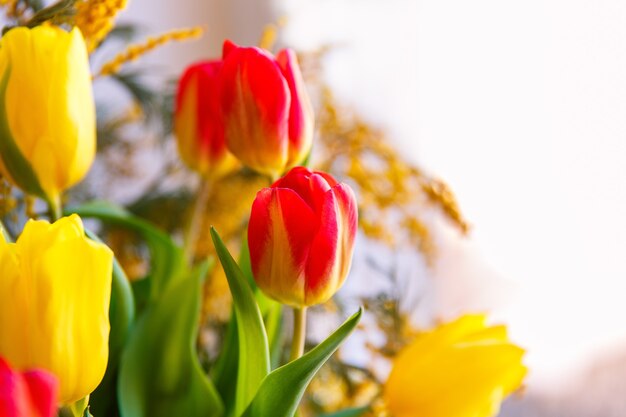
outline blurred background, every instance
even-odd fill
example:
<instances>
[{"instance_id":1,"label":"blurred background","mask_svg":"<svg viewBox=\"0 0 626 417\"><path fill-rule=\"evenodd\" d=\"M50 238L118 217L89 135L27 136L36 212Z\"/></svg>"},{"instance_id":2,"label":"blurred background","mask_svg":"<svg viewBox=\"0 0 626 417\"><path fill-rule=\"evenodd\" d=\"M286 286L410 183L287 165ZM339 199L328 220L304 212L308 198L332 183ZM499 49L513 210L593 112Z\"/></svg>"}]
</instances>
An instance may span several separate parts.
<instances>
[{"instance_id":1,"label":"blurred background","mask_svg":"<svg viewBox=\"0 0 626 417\"><path fill-rule=\"evenodd\" d=\"M465 237L441 217L425 215L438 251L432 263L400 251L386 255L399 264L406 291L420 294L411 316L416 327L451 318L463 312L483 311L508 324L514 340L528 349L527 363L531 370L524 393L507 401L500 416L560 416L609 417L626 415L626 284L626 76L626 3L618 0L595 1L583 0L474 1L368 0L220 0L200 1L132 0L119 22L138 24L144 34L158 33L175 27L203 26L206 34L198 41L166 46L144 57L138 65L150 68L153 86L175 77L188 65L200 59L218 57L225 37L242 44L257 44L267 23L281 22L277 43L305 54L323 50L319 73L341 105L351 109L372 126L383 131L402 156L452 187L471 230ZM355 292L368 284L368 265L357 263L345 292ZM147 154L143 156L147 174L158 164ZM120 186L118 200L132 199L129 189ZM100 94L110 94L106 80L99 84ZM361 243L362 253L368 251L368 243Z\"/></svg>"}]
</instances>

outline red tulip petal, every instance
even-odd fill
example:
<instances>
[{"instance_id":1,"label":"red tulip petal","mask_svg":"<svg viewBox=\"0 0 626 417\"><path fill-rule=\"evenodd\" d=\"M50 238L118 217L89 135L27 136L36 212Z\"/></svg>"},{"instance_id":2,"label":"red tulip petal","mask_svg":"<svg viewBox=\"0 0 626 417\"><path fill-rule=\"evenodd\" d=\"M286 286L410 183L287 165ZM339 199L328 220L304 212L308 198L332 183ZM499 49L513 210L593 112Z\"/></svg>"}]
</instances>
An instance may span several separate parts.
<instances>
[{"instance_id":1,"label":"red tulip petal","mask_svg":"<svg viewBox=\"0 0 626 417\"><path fill-rule=\"evenodd\" d=\"M225 125L225 132L227 145L231 152L245 164L260 172L275 175L283 171L287 162L289 145L288 119L291 99L288 86L275 60L266 52L258 48L236 48L229 51L225 59L221 74L221 101Z\"/></svg>"},{"instance_id":2,"label":"red tulip petal","mask_svg":"<svg viewBox=\"0 0 626 417\"><path fill-rule=\"evenodd\" d=\"M354 243L357 227L357 210L356 201L351 189L346 184L338 184L325 194L325 201L321 213L320 227L312 243L306 271L306 292L305 301L307 305L317 304L327 301L343 284L348 274L351 263Z\"/></svg>"},{"instance_id":3,"label":"red tulip petal","mask_svg":"<svg viewBox=\"0 0 626 417\"><path fill-rule=\"evenodd\" d=\"M52 417L56 415L57 403L58 381L53 375L46 371L38 370L21 373L10 368L8 364L4 359L0 358L0 415L4 417Z\"/></svg>"},{"instance_id":4,"label":"red tulip petal","mask_svg":"<svg viewBox=\"0 0 626 417\"><path fill-rule=\"evenodd\" d=\"M304 302L305 292L304 272L309 254L310 243L317 228L318 220L309 205L292 190L280 188L265 188L258 193L252 207L248 231L248 241L252 268L255 279L260 288L272 297L286 304L300 306Z\"/></svg>"},{"instance_id":5,"label":"red tulip petal","mask_svg":"<svg viewBox=\"0 0 626 417\"><path fill-rule=\"evenodd\" d=\"M326 174L322 175L322 172L314 172L304 167L295 167L286 175L274 184L273 187L293 189L317 214L321 210L326 192L336 183L334 179ZM329 184L329 177L333 184Z\"/></svg>"},{"instance_id":6,"label":"red tulip petal","mask_svg":"<svg viewBox=\"0 0 626 417\"><path fill-rule=\"evenodd\" d=\"M36 410L38 416L47 417L52 417L56 415L57 406L58 382L56 378L51 374L44 371L37 370L24 373L24 378L30 395L32 407Z\"/></svg>"},{"instance_id":7,"label":"red tulip petal","mask_svg":"<svg viewBox=\"0 0 626 417\"><path fill-rule=\"evenodd\" d=\"M213 169L220 169L219 165L227 155L219 95L219 72L222 65L222 61L204 61L188 67L181 78L176 99L175 128L179 150L184 161L192 168L204 174Z\"/></svg>"},{"instance_id":8,"label":"red tulip petal","mask_svg":"<svg viewBox=\"0 0 626 417\"><path fill-rule=\"evenodd\" d=\"M339 274L344 281L347 276L351 265L354 247L354 243L358 227L358 208L355 195L353 191L348 185L341 183L334 187L331 191L335 194L338 203L339 215L341 219L340 236L341 241L340 245L339 264L341 267Z\"/></svg>"},{"instance_id":9,"label":"red tulip petal","mask_svg":"<svg viewBox=\"0 0 626 417\"><path fill-rule=\"evenodd\" d=\"M310 150L312 144L314 117L312 106L308 96L298 63L296 55L294 51L290 49L285 49L280 51L276 58L277 61L287 82L291 96L291 102L289 114L289 139L290 143L288 164L296 164L302 161L306 156Z\"/></svg>"},{"instance_id":10,"label":"red tulip petal","mask_svg":"<svg viewBox=\"0 0 626 417\"><path fill-rule=\"evenodd\" d=\"M223 44L222 53L222 58L225 59L230 53L231 52L236 49L240 47L233 42L229 40L225 40Z\"/></svg>"},{"instance_id":11,"label":"red tulip petal","mask_svg":"<svg viewBox=\"0 0 626 417\"><path fill-rule=\"evenodd\" d=\"M319 212L320 218L319 228L311 244L311 248L306 268L306 281L305 304L308 305L316 304L325 301L326 294L332 295L337 287L333 281L336 279L335 275L333 271L337 258L337 250L339 226L340 219L338 219L337 204L336 198L333 192L330 190L324 194L324 200Z\"/></svg>"}]
</instances>

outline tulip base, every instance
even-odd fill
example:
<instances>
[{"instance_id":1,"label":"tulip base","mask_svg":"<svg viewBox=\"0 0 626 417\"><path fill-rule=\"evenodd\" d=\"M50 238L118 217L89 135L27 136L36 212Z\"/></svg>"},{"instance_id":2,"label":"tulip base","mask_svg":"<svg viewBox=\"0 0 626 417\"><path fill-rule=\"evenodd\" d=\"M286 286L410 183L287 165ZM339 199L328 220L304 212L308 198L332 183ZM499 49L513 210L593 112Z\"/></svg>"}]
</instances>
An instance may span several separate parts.
<instances>
[{"instance_id":1,"label":"tulip base","mask_svg":"<svg viewBox=\"0 0 626 417\"><path fill-rule=\"evenodd\" d=\"M292 343L290 357L290 361L300 358L304 353L306 330L306 306L301 308L293 308L294 318L294 327Z\"/></svg>"},{"instance_id":2,"label":"tulip base","mask_svg":"<svg viewBox=\"0 0 626 417\"><path fill-rule=\"evenodd\" d=\"M92 416L88 410L89 396L87 396L82 399L72 404L62 407L59 411L59 417L90 417Z\"/></svg>"}]
</instances>

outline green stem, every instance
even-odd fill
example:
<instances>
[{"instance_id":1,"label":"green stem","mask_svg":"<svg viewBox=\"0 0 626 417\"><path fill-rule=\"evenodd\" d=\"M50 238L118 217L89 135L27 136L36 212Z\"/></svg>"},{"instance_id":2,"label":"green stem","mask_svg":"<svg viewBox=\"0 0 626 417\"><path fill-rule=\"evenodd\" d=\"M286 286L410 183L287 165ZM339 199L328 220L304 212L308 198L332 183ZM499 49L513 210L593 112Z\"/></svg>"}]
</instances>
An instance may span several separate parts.
<instances>
[{"instance_id":1,"label":"green stem","mask_svg":"<svg viewBox=\"0 0 626 417\"><path fill-rule=\"evenodd\" d=\"M52 222L56 221L62 217L62 206L60 193L54 196L48 199L49 215Z\"/></svg>"},{"instance_id":2,"label":"green stem","mask_svg":"<svg viewBox=\"0 0 626 417\"><path fill-rule=\"evenodd\" d=\"M206 208L211 189L211 181L204 178L195 201L193 211L189 223L188 223L184 241L184 257L188 264L192 265L195 254L198 239L203 216Z\"/></svg>"},{"instance_id":3,"label":"green stem","mask_svg":"<svg viewBox=\"0 0 626 417\"><path fill-rule=\"evenodd\" d=\"M290 361L300 358L304 353L306 330L306 306L301 308L293 308L294 318L294 327L292 343L290 357Z\"/></svg>"}]
</instances>

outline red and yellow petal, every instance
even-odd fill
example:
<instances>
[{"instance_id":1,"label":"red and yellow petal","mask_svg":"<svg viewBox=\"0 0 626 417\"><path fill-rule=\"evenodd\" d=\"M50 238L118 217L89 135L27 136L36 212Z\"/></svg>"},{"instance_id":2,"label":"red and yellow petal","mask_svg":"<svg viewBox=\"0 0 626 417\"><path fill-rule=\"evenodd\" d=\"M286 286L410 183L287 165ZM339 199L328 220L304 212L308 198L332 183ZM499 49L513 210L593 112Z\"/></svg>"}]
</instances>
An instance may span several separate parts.
<instances>
[{"instance_id":1,"label":"red and yellow petal","mask_svg":"<svg viewBox=\"0 0 626 417\"><path fill-rule=\"evenodd\" d=\"M273 57L263 50L254 47L246 48L229 47L225 46L226 54L221 74L221 102L224 118L226 143L231 152L246 165L259 172L271 175L279 175L284 169L288 159L289 140L288 121L291 98L288 85Z\"/></svg>"},{"instance_id":2,"label":"red and yellow petal","mask_svg":"<svg viewBox=\"0 0 626 417\"><path fill-rule=\"evenodd\" d=\"M327 301L343 285L350 269L357 226L357 211L355 198L350 188L344 184L338 184L325 194L325 201L320 213L320 226L311 246L311 251L307 265L305 305L311 305Z\"/></svg>"},{"instance_id":3,"label":"red and yellow petal","mask_svg":"<svg viewBox=\"0 0 626 417\"><path fill-rule=\"evenodd\" d=\"M300 306L305 301L305 268L310 249L310 243L317 227L317 218L307 203L292 190L280 188L266 188L259 192L253 204L248 231L248 239L252 268L256 283L267 294L285 304Z\"/></svg>"},{"instance_id":4,"label":"red and yellow petal","mask_svg":"<svg viewBox=\"0 0 626 417\"><path fill-rule=\"evenodd\" d=\"M290 140L288 166L292 166L301 162L309 152L312 145L314 118L314 112L304 84L299 66L297 60L295 52L290 49L284 49L279 52L276 59L284 77L287 82L291 96L291 102L289 114L289 142Z\"/></svg>"}]
</instances>

